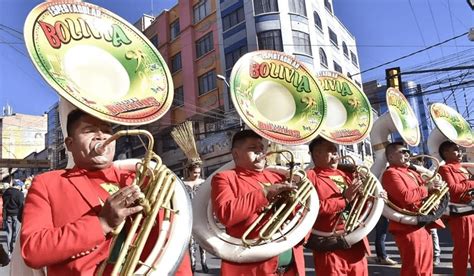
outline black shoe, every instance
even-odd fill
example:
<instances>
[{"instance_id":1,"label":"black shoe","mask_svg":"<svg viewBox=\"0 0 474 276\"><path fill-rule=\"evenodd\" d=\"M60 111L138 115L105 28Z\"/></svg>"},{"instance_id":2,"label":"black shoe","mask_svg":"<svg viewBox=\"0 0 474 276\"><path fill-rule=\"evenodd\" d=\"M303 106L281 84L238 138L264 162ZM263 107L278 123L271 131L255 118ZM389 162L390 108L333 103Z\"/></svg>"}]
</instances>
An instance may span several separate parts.
<instances>
[{"instance_id":1,"label":"black shoe","mask_svg":"<svg viewBox=\"0 0 474 276\"><path fill-rule=\"evenodd\" d=\"M205 274L209 273L209 269L205 263L203 264L202 265L202 269L203 273L207 273Z\"/></svg>"}]
</instances>

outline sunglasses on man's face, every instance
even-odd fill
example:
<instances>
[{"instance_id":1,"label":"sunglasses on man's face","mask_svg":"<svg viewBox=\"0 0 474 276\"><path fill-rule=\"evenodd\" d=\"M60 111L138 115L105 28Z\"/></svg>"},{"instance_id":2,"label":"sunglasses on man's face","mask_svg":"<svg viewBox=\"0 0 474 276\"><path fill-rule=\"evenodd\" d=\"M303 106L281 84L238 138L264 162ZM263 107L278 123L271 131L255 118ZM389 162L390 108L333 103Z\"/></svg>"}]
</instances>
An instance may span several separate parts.
<instances>
[{"instance_id":1,"label":"sunglasses on man's face","mask_svg":"<svg viewBox=\"0 0 474 276\"><path fill-rule=\"evenodd\" d=\"M406 149L402 149L398 151L399 153L406 154L410 154L410 150Z\"/></svg>"}]
</instances>

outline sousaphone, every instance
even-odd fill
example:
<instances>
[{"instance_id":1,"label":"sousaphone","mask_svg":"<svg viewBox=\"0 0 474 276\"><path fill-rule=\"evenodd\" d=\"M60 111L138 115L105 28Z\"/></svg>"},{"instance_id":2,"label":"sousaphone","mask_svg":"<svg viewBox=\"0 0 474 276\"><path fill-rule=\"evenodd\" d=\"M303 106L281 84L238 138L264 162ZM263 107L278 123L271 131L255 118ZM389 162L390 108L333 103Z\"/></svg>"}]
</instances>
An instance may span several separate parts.
<instances>
[{"instance_id":1,"label":"sousaphone","mask_svg":"<svg viewBox=\"0 0 474 276\"><path fill-rule=\"evenodd\" d=\"M321 135L327 140L335 144L350 145L358 143L364 140L370 133L373 122L372 109L369 101L364 92L360 90L354 82L342 74L331 71L321 71L316 74L317 81L323 92L328 104L328 109L331 113L322 129ZM312 233L318 236L327 237L336 237L342 239L347 246L351 246L367 236L374 227L382 214L384 203L383 199L378 196L383 189L376 176L371 173L367 167L356 165L357 174L363 181L362 191L351 203L352 207L347 218L344 221L345 226L343 230L336 230L335 227L331 233L312 229ZM349 158L355 164L354 158ZM345 159L348 157L343 157L340 159Z\"/></svg>"},{"instance_id":2,"label":"sousaphone","mask_svg":"<svg viewBox=\"0 0 474 276\"><path fill-rule=\"evenodd\" d=\"M60 106L62 116L63 135L67 136L64 123L70 110L76 108L105 121L124 126L138 126L151 123L162 117L170 108L173 98L173 81L167 65L153 44L138 30L119 16L101 7L83 2L70 0L43 3L34 8L27 17L24 29L25 43L33 63L42 76L59 94L62 102ZM146 197L140 203L147 210L135 216L128 235L122 247L112 274L143 274L164 275L173 272L179 265L188 243L191 231L192 217L191 206L182 182L161 162L161 158L153 152L153 137L147 130L134 129L120 131L95 149L97 153L106 150L106 145L123 136L132 135L145 136L149 139L144 159L131 159L115 162L113 166L137 172L135 182L140 186ZM156 222L156 216L162 211L165 217L159 226Z\"/></svg>"},{"instance_id":3,"label":"sousaphone","mask_svg":"<svg viewBox=\"0 0 474 276\"><path fill-rule=\"evenodd\" d=\"M454 109L442 103L435 103L430 106L430 114L435 126L428 138L428 148L431 155L442 161L439 151L439 146L445 141L450 141L468 150L473 149L474 143L474 136L468 122ZM447 215L465 215L474 213L473 202L469 204L462 204L450 202L445 213ZM474 169L474 163L468 161L460 164L468 170ZM474 191L470 191L472 194Z\"/></svg>"},{"instance_id":4,"label":"sousaphone","mask_svg":"<svg viewBox=\"0 0 474 276\"><path fill-rule=\"evenodd\" d=\"M299 145L310 141L317 136L326 116L326 102L318 85L306 67L291 56L277 51L256 51L247 54L240 58L233 68L230 81L230 87L233 104L246 125L265 138L273 142L285 145ZM242 263L263 261L278 255L299 243L311 229L317 216L319 205L317 194L312 184L307 180L304 170L292 167L267 167L286 175L291 182L298 178L298 200L294 201L290 196L285 201L286 208L281 209L281 216L274 213L276 224L267 223L268 231L261 231L257 239L248 239L246 234L241 237L234 237L227 234L224 228L215 218L210 198L212 177L219 171L235 168L234 162L229 162L207 178L198 191L193 201L194 218L193 235L200 245L209 252L231 262ZM295 163L294 155L287 150L281 150L266 154L289 154L287 158ZM249 227L247 234L253 229ZM275 206L275 201L269 205Z\"/></svg>"},{"instance_id":5,"label":"sousaphone","mask_svg":"<svg viewBox=\"0 0 474 276\"><path fill-rule=\"evenodd\" d=\"M389 110L383 115L377 119L371 132L371 136L375 158L375 162L371 169L373 174L380 178L387 165L387 160L385 154L385 148L388 143L388 135L398 132L407 145L412 146L417 146L420 141L420 133L418 121L414 112L404 95L397 89L391 87L387 89L386 98L386 102ZM429 210L428 214L424 214L412 212L400 208L388 200L384 206L383 215L391 220L406 224L415 225L421 225L433 221L441 216L447 205L447 201L448 197L437 198L438 208L434 214L430 214L435 204ZM420 167L416 168L422 174L427 175L427 171ZM433 179L437 175L432 173L427 178Z\"/></svg>"}]
</instances>

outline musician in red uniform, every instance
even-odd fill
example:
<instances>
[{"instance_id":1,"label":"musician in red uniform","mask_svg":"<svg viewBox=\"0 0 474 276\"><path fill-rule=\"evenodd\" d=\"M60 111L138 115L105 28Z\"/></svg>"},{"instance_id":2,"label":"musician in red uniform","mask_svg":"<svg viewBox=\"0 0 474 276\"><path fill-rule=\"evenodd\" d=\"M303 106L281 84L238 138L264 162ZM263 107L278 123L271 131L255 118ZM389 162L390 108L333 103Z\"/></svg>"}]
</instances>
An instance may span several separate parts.
<instances>
[{"instance_id":1,"label":"musician in red uniform","mask_svg":"<svg viewBox=\"0 0 474 276\"><path fill-rule=\"evenodd\" d=\"M385 152L389 166L383 174L382 179L382 184L388 195L388 199L398 207L410 211L417 212L422 202L429 194L428 188L424 186L424 182L419 173L409 168L410 151L401 143L396 142L388 144ZM435 227L433 223L423 226L403 224L396 221L390 220L389 225L389 232L391 232L399 249L402 261L401 276L432 275L433 271L433 244L429 229ZM439 219L437 222L438 227L445 227Z\"/></svg>"},{"instance_id":2,"label":"musician in red uniform","mask_svg":"<svg viewBox=\"0 0 474 276\"><path fill-rule=\"evenodd\" d=\"M447 182L449 189L451 202L465 204L473 200L472 196L467 193L474 188L474 180L471 181L469 172L461 166L462 154L458 145L450 141L445 141L440 145L439 150L440 155L446 164L440 167L439 172L443 179ZM465 276L467 272L467 265L469 261L471 265L471 269L474 269L474 214L462 216L450 216L448 222L454 246L453 251L453 268L455 276Z\"/></svg>"},{"instance_id":3,"label":"musician in red uniform","mask_svg":"<svg viewBox=\"0 0 474 276\"><path fill-rule=\"evenodd\" d=\"M97 271L99 264L108 257L111 243L111 231L128 217L142 210L142 206L136 206L135 202L141 194L137 185L130 185L134 175L128 171L123 171L112 166L112 161L115 151L115 143L111 143L104 154L100 155L93 150L95 145L108 139L112 134L112 124L100 120L81 111L77 110L71 112L68 117L67 126L68 136L65 140L66 147L72 154L76 165L73 169L51 171L35 177L26 200L23 216L23 225L21 231L21 252L26 264L33 268L47 267L47 275L92 275ZM192 275L188 255L181 267L184 275ZM109 191L117 191L110 196Z\"/></svg>"},{"instance_id":4,"label":"musician in red uniform","mask_svg":"<svg viewBox=\"0 0 474 276\"><path fill-rule=\"evenodd\" d=\"M285 177L277 173L264 169L265 163L264 158L259 158L264 152L264 145L261 137L251 130L244 130L235 134L232 141L232 156L235 163L234 169L217 173L212 180L211 200L216 216L225 227L228 234L234 237L240 238L271 200L280 193L295 189L289 184L285 183ZM298 245L279 255L264 261L252 263L238 263L222 260L221 269L221 275L256 275L305 275L304 259L302 246ZM257 238L259 227L250 233L249 238Z\"/></svg>"},{"instance_id":5,"label":"musician in red uniform","mask_svg":"<svg viewBox=\"0 0 474 276\"><path fill-rule=\"evenodd\" d=\"M361 187L361 182L354 179L352 174L338 169L339 158L337 146L321 137L317 137L308 145L315 167L307 172L308 179L313 183L317 191L320 202L320 207L317 219L313 227L316 230L332 233L333 229L340 230L344 228L344 220L339 218L356 195ZM364 237L362 240L348 248L333 249L329 251L322 251L321 248L313 248L313 255L316 273L318 275L368 275L367 261L365 255L370 254L370 250L367 239Z\"/></svg>"}]
</instances>

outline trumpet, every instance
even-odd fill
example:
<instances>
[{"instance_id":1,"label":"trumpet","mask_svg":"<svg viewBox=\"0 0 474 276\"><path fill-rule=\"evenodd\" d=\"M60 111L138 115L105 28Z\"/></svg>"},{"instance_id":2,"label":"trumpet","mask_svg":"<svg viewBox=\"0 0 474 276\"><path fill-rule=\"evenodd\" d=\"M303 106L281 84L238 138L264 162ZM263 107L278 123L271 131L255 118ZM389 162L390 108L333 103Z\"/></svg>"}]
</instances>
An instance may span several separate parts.
<instances>
[{"instance_id":1,"label":"trumpet","mask_svg":"<svg viewBox=\"0 0 474 276\"><path fill-rule=\"evenodd\" d=\"M148 139L147 151L142 161L136 164L136 177L132 183L138 185L143 192L143 196L136 202L143 207L144 211L137 214L134 219L118 257L114 265L111 275L133 275L136 269L147 240L155 223L158 214L161 208L165 210L164 221L170 221L171 212L175 212L170 207L177 177L163 164L160 157L152 151L154 143L153 135L145 130L125 130L117 132L113 135L102 144L96 144L95 151L100 154L105 152L107 145L123 136L136 135L145 135ZM113 231L114 237L112 243L111 248L115 247L118 241L117 237L126 222L124 222ZM99 275L103 275L105 268L105 261L99 269ZM159 240L163 240L163 244L165 239L159 236ZM153 270L153 266L149 269Z\"/></svg>"},{"instance_id":2,"label":"trumpet","mask_svg":"<svg viewBox=\"0 0 474 276\"><path fill-rule=\"evenodd\" d=\"M275 233L280 230L283 225L299 206L304 210L306 208L306 202L314 188L312 183L307 179L305 170L299 169L295 170L294 156L292 152L287 150L280 150L261 155L256 160L261 160L270 155L279 154L287 153L290 155L289 166L289 174L287 178L288 182L292 183L298 187L295 191L290 192L285 198L280 197L270 203L251 225L247 229L241 237L242 243L249 247L271 240ZM274 210L273 214L259 232L259 238L255 240L248 239L249 235L269 212ZM294 177L300 178L294 183Z\"/></svg>"},{"instance_id":3,"label":"trumpet","mask_svg":"<svg viewBox=\"0 0 474 276\"><path fill-rule=\"evenodd\" d=\"M441 202L445 196L449 191L449 189L446 182L442 180L441 176L438 172L440 165L438 159L432 156L428 155L419 155L411 157L410 156L410 160L421 158L428 158L432 160L435 167L434 171L428 170L421 166L413 165L416 169L420 173L423 180L427 182L429 187L441 182L441 185L436 185L439 187L433 191L424 201L422 205L419 209L417 215L427 215L431 213Z\"/></svg>"}]
</instances>

